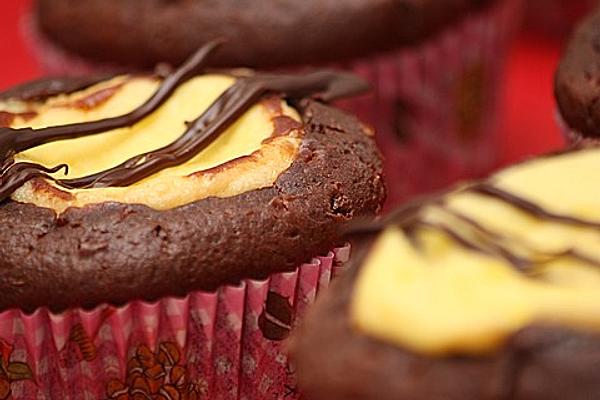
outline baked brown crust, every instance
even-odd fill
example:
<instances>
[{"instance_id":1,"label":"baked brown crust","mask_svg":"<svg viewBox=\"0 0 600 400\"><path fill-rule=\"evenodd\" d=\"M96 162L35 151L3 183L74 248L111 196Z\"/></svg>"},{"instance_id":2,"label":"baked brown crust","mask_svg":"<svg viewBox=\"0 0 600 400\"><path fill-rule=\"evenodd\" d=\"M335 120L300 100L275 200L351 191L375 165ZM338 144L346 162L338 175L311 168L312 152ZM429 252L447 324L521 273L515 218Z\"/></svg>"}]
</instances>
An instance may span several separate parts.
<instances>
[{"instance_id":1,"label":"baked brown crust","mask_svg":"<svg viewBox=\"0 0 600 400\"><path fill-rule=\"evenodd\" d=\"M62 47L82 56L99 61L107 61L141 67L151 67L162 61L178 64L198 48L215 38L225 38L229 43L216 55L215 66L227 66L270 67L339 61L402 45L415 43L438 31L467 12L496 0L396 0L296 1L288 0L255 2L242 5L234 0L200 1L153 0L149 1L95 0L78 1L66 0L38 0L35 12L42 32Z\"/></svg>"},{"instance_id":2,"label":"baked brown crust","mask_svg":"<svg viewBox=\"0 0 600 400\"><path fill-rule=\"evenodd\" d=\"M292 358L295 364L300 388L308 400L364 400L368 399L389 400L424 400L441 399L464 400L587 400L600 396L600 381L597 367L600 362L600 337L549 326L532 326L517 333L498 353L485 357L458 357L434 358L426 357L363 335L352 328L349 317L349 304L362 256L358 256L347 274L335 282L330 290L320 297L294 334L291 344Z\"/></svg>"},{"instance_id":3,"label":"baked brown crust","mask_svg":"<svg viewBox=\"0 0 600 400\"><path fill-rule=\"evenodd\" d=\"M304 122L306 134L297 158L272 187L251 191L231 198L209 198L171 210L159 211L140 205L109 203L68 210L58 216L51 210L9 201L0 206L0 290L0 310L16 307L30 311L42 305L56 312L76 305L88 308L105 302L119 304L135 299L153 300L165 296L182 296L194 290L213 290L221 285L249 278L263 278L273 273L291 269L338 244L338 229L354 217L373 215L379 210L385 198L380 157L373 140L355 118L320 103L306 100L299 106Z\"/></svg>"},{"instance_id":4,"label":"baked brown crust","mask_svg":"<svg viewBox=\"0 0 600 400\"><path fill-rule=\"evenodd\" d=\"M586 137L600 138L600 8L595 13L586 18L578 27L572 37L561 60L555 79L555 94L562 117L569 127Z\"/></svg>"}]
</instances>

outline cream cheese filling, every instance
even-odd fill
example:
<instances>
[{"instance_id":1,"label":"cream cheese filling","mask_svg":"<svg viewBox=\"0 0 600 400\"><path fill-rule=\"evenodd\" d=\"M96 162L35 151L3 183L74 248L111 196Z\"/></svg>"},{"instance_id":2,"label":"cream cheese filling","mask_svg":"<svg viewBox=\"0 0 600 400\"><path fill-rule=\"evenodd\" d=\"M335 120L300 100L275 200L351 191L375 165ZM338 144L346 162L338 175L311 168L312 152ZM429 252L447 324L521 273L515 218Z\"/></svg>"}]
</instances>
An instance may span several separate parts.
<instances>
[{"instance_id":1,"label":"cream cheese filling","mask_svg":"<svg viewBox=\"0 0 600 400\"><path fill-rule=\"evenodd\" d=\"M280 174L288 168L296 157L303 133L301 129L294 129L282 135L271 136L275 129L275 118L284 116L300 122L299 114L280 100L280 108L260 102L249 110L203 151L184 164L163 170L130 186L81 189L66 189L48 181L35 180L27 183L12 194L13 200L50 208L60 213L68 208L111 201L144 204L159 210L169 209L212 196L227 197L272 185ZM36 147L15 155L15 161L35 162L49 168L64 163L70 167L67 175L62 171L52 175L57 178L76 178L92 174L115 166L132 157L145 152L156 150L173 142L186 130L186 122L195 119L235 82L234 78L221 75L204 75L193 78L181 85L171 97L158 110L135 125L80 138L58 141ZM11 111L34 111L37 115L30 119L16 118L10 126L14 128L29 127L37 128L98 120L128 113L143 104L158 88L159 81L149 77L121 76L70 95L61 95L41 103L26 104L13 101L0 105L0 109ZM79 106L86 98L103 97L90 107Z\"/></svg>"},{"instance_id":2,"label":"cream cheese filling","mask_svg":"<svg viewBox=\"0 0 600 400\"><path fill-rule=\"evenodd\" d=\"M377 238L364 263L357 280L350 309L352 324L362 333L419 353L436 356L451 355L483 355L497 350L510 336L532 324L551 324L589 332L600 333L600 267L565 253L571 251L600 262L600 229L539 219L499 199L467 191L458 190L445 196L445 206L430 205L422 211L422 219L429 224L418 229L415 237L409 238L400 228L390 227ZM513 167L495 176L491 181L496 186L537 204L552 212L600 223L600 149L589 149L541 159ZM472 241L481 240L481 233L463 224L457 215L468 217L502 238L497 241L521 257L543 261L548 254L564 254L536 265L533 271L519 271L506 260L477 252L460 245L446 233L430 226L446 225Z\"/></svg>"}]
</instances>

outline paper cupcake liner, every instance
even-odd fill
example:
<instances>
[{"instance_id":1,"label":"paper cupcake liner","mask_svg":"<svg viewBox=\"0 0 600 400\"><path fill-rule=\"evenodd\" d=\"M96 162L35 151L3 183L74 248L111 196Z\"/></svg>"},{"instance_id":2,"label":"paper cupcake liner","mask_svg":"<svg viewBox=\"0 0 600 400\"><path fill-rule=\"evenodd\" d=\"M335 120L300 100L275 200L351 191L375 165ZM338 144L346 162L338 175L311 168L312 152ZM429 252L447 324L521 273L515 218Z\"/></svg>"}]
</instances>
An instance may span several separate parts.
<instances>
[{"instance_id":1,"label":"paper cupcake liner","mask_svg":"<svg viewBox=\"0 0 600 400\"><path fill-rule=\"evenodd\" d=\"M413 194L439 189L459 179L487 175L499 162L499 86L502 80L504 63L522 11L522 0L499 0L491 7L470 15L416 48L410 48L362 60L343 66L368 79L374 84L374 90L370 95L340 103L346 108L374 126L380 147L384 154L391 203L396 203Z\"/></svg>"},{"instance_id":2,"label":"paper cupcake liner","mask_svg":"<svg viewBox=\"0 0 600 400\"><path fill-rule=\"evenodd\" d=\"M263 281L247 280L236 286L225 286L214 292L194 292L183 298L166 298L153 303L134 301L120 307L104 305L89 311L74 308L58 315L41 308L30 316L17 309L0 313L0 399L61 399L117 399L186 400L209 399L299 399L294 380L293 368L289 365L285 350L285 338L320 290L328 286L333 276L342 271L350 253L349 246L334 249L326 257L319 257L292 272L275 274Z\"/></svg>"},{"instance_id":3,"label":"paper cupcake liner","mask_svg":"<svg viewBox=\"0 0 600 400\"><path fill-rule=\"evenodd\" d=\"M376 128L379 145L385 156L386 175L388 179L388 204L392 205L418 193L439 189L459 179L487 175L497 164L499 157L498 135L499 131L498 110L499 85L508 48L522 11L522 0L496 0L492 6L467 16L423 44L334 66L351 70L369 80L375 88L371 94L339 103ZM115 68L109 65L94 64L65 52L47 40L36 29L36 24L31 17L26 17L22 23L25 36L43 66L50 73L81 73Z\"/></svg>"}]
</instances>

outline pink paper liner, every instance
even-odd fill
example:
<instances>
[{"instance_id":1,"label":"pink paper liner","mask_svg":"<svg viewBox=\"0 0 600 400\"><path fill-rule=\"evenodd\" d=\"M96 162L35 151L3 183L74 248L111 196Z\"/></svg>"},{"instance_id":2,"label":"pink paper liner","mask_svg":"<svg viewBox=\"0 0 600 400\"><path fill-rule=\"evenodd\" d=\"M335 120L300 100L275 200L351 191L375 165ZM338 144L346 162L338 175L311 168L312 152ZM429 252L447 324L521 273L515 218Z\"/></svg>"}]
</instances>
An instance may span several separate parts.
<instances>
[{"instance_id":1,"label":"pink paper liner","mask_svg":"<svg viewBox=\"0 0 600 400\"><path fill-rule=\"evenodd\" d=\"M43 308L28 316L19 310L9 310L0 314L0 399L132 399L134 394L149 399L169 399L165 395L176 391L180 399L299 399L294 380L293 368L289 365L285 351L285 338L290 327L285 324L294 325L319 292L328 286L331 279L342 270L351 250L348 244L291 272L275 274L263 281L247 280L237 286L224 286L214 293L194 292L183 298L165 298L153 303L134 301L120 307L104 305L89 311L74 309L56 315ZM275 321L275 325L268 325L269 321Z\"/></svg>"},{"instance_id":2,"label":"pink paper liner","mask_svg":"<svg viewBox=\"0 0 600 400\"><path fill-rule=\"evenodd\" d=\"M470 15L416 48L405 49L354 62L344 67L367 78L375 87L370 95L344 102L340 104L373 125L377 133L377 139L385 158L385 168L389 185L389 204L395 204L414 194L440 189L460 179L487 175L498 163L500 154L499 139L499 86L502 80L504 63L522 12L522 0L499 0L491 7Z\"/></svg>"}]
</instances>

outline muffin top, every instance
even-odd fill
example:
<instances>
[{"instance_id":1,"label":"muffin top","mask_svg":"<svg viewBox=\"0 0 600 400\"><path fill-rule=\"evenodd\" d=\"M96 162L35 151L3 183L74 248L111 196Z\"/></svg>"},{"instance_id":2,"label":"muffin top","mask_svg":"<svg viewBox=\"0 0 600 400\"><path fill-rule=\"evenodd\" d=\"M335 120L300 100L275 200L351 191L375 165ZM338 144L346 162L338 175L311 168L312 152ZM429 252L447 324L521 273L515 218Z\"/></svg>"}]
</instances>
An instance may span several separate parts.
<instances>
[{"instance_id":1,"label":"muffin top","mask_svg":"<svg viewBox=\"0 0 600 400\"><path fill-rule=\"evenodd\" d=\"M600 216L598 180L600 176L600 147L578 149L537 159L509 168L487 180L464 185L408 204L379 222L357 225L350 230L355 236L354 258L348 272L335 282L303 319L291 342L291 352L301 390L310 400L341 399L472 399L583 400L596 397L600 390L596 367L600 359Z\"/></svg>"},{"instance_id":2,"label":"muffin top","mask_svg":"<svg viewBox=\"0 0 600 400\"><path fill-rule=\"evenodd\" d=\"M263 278L274 272L286 271L337 244L336 228L357 216L375 214L384 199L380 159L369 129L352 117L326 106L324 102L364 90L365 84L353 76L323 70L299 76L259 74L249 70L203 72L215 43L205 46L179 68L152 75L126 75L111 77L43 80L17 87L0 95L0 220L5 228L0 234L0 288L4 293L0 308L19 307L28 310L45 305L56 311L71 306L90 307L103 302L120 303L139 298L150 300L167 295L183 295L192 290L208 290L248 278Z\"/></svg>"},{"instance_id":3,"label":"muffin top","mask_svg":"<svg viewBox=\"0 0 600 400\"><path fill-rule=\"evenodd\" d=\"M213 60L216 66L274 67L339 61L418 42L472 10L495 0L385 0L305 1L273 0L241 4L233 0L195 0L191 1L137 0L88 0L84 2L65 0L38 0L35 13L41 31L59 45L75 53L97 61L108 61L141 67L149 67L160 61L179 63L187 57L197 48L212 40L219 38L227 40L230 45Z\"/></svg>"},{"instance_id":4,"label":"muffin top","mask_svg":"<svg viewBox=\"0 0 600 400\"><path fill-rule=\"evenodd\" d=\"M366 257L357 281L350 313L357 330L422 354L438 356L457 355L484 355L497 350L515 333L533 324L548 324L595 332L600 332L600 293L600 191L597 184L600 174L600 148L596 147L538 159L508 169L483 182L477 182L410 205L384 220L385 226Z\"/></svg>"},{"instance_id":5,"label":"muffin top","mask_svg":"<svg viewBox=\"0 0 600 400\"><path fill-rule=\"evenodd\" d=\"M581 23L574 32L562 57L555 79L555 94L562 117L568 126L585 137L595 138L600 137L600 107L598 103L600 91L600 48L598 44L600 40L600 9L598 9Z\"/></svg>"},{"instance_id":6,"label":"muffin top","mask_svg":"<svg viewBox=\"0 0 600 400\"><path fill-rule=\"evenodd\" d=\"M507 169L485 182L474 183L408 206L386 220L387 224L366 257L357 280L351 314L357 328L363 332L425 354L436 355L460 354L479 355L494 351L512 335L530 325L549 324L596 332L600 331L600 298L597 291L600 286L600 216L598 181L600 177L600 148L591 148L538 159Z\"/></svg>"}]
</instances>

